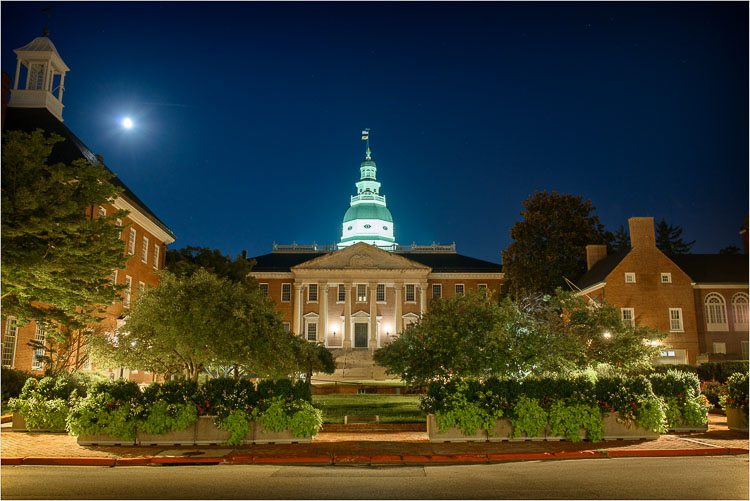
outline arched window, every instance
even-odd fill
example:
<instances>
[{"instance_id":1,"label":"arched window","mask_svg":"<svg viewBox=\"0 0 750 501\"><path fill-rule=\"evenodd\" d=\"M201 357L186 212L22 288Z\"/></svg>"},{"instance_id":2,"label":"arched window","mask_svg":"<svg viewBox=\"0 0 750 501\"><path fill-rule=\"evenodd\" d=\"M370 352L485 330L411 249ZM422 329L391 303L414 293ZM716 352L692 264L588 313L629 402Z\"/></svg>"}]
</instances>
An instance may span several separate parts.
<instances>
[{"instance_id":1,"label":"arched window","mask_svg":"<svg viewBox=\"0 0 750 501\"><path fill-rule=\"evenodd\" d=\"M709 293L705 299L705 310L707 329L710 331L727 330L727 321L725 300L719 293Z\"/></svg>"},{"instance_id":2,"label":"arched window","mask_svg":"<svg viewBox=\"0 0 750 501\"><path fill-rule=\"evenodd\" d=\"M733 317L735 325L735 329L746 330L748 329L748 294L740 292L733 295L732 300Z\"/></svg>"}]
</instances>

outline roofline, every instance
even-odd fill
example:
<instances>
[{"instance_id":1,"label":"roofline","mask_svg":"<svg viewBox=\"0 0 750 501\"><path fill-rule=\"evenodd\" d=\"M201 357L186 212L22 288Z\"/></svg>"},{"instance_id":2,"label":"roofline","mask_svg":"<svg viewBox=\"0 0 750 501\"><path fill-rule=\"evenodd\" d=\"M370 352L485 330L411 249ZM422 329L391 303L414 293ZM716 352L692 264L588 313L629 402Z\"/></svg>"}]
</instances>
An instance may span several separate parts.
<instances>
[{"instance_id":1,"label":"roofline","mask_svg":"<svg viewBox=\"0 0 750 501\"><path fill-rule=\"evenodd\" d=\"M692 282L691 285L696 289L702 289L725 288L748 288L748 282L733 282L715 283L711 283L707 282L701 283Z\"/></svg>"},{"instance_id":2,"label":"roofline","mask_svg":"<svg viewBox=\"0 0 750 501\"><path fill-rule=\"evenodd\" d=\"M604 287L606 285L606 281L602 281L590 286L575 293L576 296L585 295L586 295L599 289Z\"/></svg>"}]
</instances>

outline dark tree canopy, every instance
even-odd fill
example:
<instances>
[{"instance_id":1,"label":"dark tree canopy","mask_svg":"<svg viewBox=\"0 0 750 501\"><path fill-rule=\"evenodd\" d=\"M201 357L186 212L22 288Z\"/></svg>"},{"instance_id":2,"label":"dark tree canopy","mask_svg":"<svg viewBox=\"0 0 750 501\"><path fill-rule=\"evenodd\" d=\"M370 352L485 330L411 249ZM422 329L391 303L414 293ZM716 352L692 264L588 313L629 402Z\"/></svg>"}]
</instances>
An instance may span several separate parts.
<instances>
[{"instance_id":1,"label":"dark tree canopy","mask_svg":"<svg viewBox=\"0 0 750 501\"><path fill-rule=\"evenodd\" d=\"M207 247L188 246L178 250L168 250L166 256L166 268L171 272L177 275L189 275L202 268L221 277L237 282L246 282L250 280L248 275L255 263L238 255L233 261L229 255L225 256L217 249L212 250Z\"/></svg>"},{"instance_id":2,"label":"dark tree canopy","mask_svg":"<svg viewBox=\"0 0 750 501\"><path fill-rule=\"evenodd\" d=\"M522 220L515 223L511 230L512 241L503 253L503 269L506 280L505 289L515 297L531 292L552 293L558 286L565 286L565 279L574 280L586 271L586 244L608 244L612 238L612 234L605 231L597 216L593 215L595 209L589 201L580 196L537 191L523 202L525 209L521 214Z\"/></svg>"},{"instance_id":3,"label":"dark tree canopy","mask_svg":"<svg viewBox=\"0 0 750 501\"><path fill-rule=\"evenodd\" d=\"M685 242L682 238L682 228L679 226L668 225L663 217L660 222L656 225L656 244L659 249L666 254L686 254L690 252L696 240Z\"/></svg>"},{"instance_id":4,"label":"dark tree canopy","mask_svg":"<svg viewBox=\"0 0 750 501\"><path fill-rule=\"evenodd\" d=\"M622 224L614 234L614 239L612 243L612 252L618 252L631 249L631 244L629 234Z\"/></svg>"},{"instance_id":5,"label":"dark tree canopy","mask_svg":"<svg viewBox=\"0 0 750 501\"><path fill-rule=\"evenodd\" d=\"M127 211L110 212L106 217L99 217L96 210L116 198L122 190L109 182L114 176L104 167L79 159L70 164L58 163L50 164L48 159L56 143L64 139L54 134L45 137L44 132L38 129L31 134L15 131L8 131L3 138L2 163L2 316L16 316L20 324L33 320L46 325L49 335L59 343L58 354L67 350L75 332L92 328L100 319L99 314L116 300L119 288L109 281L113 270L124 268L127 261L124 242L120 237L122 229L115 225L116 219L126 217Z\"/></svg>"},{"instance_id":6,"label":"dark tree canopy","mask_svg":"<svg viewBox=\"0 0 750 501\"><path fill-rule=\"evenodd\" d=\"M739 247L732 245L726 247L721 249L718 254L729 255L733 255L740 254L740 250Z\"/></svg>"}]
</instances>

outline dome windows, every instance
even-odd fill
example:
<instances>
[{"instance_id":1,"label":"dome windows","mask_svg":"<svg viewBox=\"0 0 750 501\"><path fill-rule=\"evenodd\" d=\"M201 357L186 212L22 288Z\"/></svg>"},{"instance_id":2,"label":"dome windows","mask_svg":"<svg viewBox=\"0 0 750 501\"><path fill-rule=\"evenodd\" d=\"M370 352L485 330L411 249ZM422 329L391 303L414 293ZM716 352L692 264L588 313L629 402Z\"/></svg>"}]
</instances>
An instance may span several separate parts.
<instances>
[{"instance_id":1,"label":"dome windows","mask_svg":"<svg viewBox=\"0 0 750 501\"><path fill-rule=\"evenodd\" d=\"M383 226L383 230L386 230L387 232L388 228L387 226Z\"/></svg>"},{"instance_id":2,"label":"dome windows","mask_svg":"<svg viewBox=\"0 0 750 501\"><path fill-rule=\"evenodd\" d=\"M364 227L366 229L370 229L371 227L371 225L369 224L365 224Z\"/></svg>"}]
</instances>

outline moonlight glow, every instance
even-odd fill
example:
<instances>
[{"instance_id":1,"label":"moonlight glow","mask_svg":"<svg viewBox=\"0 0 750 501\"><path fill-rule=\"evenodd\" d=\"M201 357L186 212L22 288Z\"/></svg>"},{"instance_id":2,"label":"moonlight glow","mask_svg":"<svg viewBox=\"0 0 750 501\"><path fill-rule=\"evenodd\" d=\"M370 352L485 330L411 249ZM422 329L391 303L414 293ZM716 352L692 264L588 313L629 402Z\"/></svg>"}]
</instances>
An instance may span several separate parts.
<instances>
[{"instance_id":1,"label":"moonlight glow","mask_svg":"<svg viewBox=\"0 0 750 501\"><path fill-rule=\"evenodd\" d=\"M122 126L126 129L130 129L133 127L133 123L132 121L129 117L125 117L122 121Z\"/></svg>"}]
</instances>

